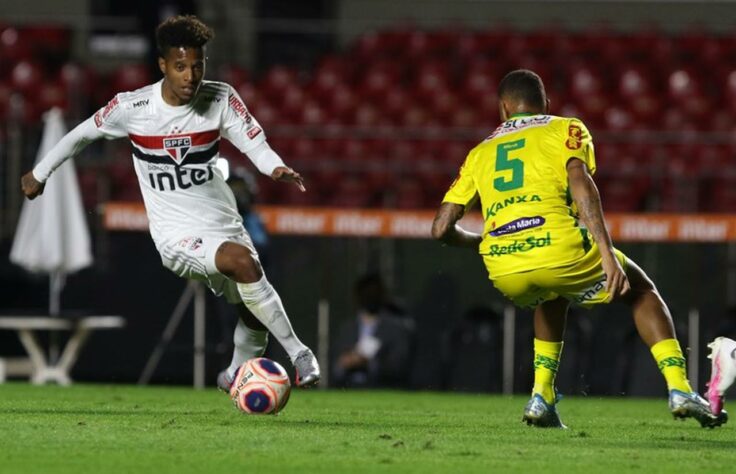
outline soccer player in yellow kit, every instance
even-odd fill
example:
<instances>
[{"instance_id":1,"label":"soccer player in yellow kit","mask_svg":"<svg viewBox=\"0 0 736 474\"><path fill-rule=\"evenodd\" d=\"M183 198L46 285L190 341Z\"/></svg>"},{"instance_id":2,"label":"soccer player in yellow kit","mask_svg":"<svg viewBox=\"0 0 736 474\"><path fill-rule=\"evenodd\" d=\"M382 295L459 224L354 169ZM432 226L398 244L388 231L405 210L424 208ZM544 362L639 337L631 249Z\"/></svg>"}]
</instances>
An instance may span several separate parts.
<instances>
[{"instance_id":1,"label":"soccer player in yellow kit","mask_svg":"<svg viewBox=\"0 0 736 474\"><path fill-rule=\"evenodd\" d=\"M567 310L571 303L587 307L617 299L631 306L637 331L650 350L667 383L670 411L677 418L695 417L704 428L718 426L727 421L726 411L713 415L706 401L691 388L687 380L685 362L668 308L653 283L636 264L613 246L604 222L599 193L591 177L595 170L595 157L591 135L580 120L548 115L549 104L541 78L531 70L516 70L505 76L498 87L500 117L503 122L489 137L470 151L457 178L445 196L433 223L432 236L449 245L476 248L482 256L494 286L518 306L534 308L534 385L531 398L525 407L523 421L535 426L564 428L556 408L557 396L554 383L562 349ZM485 224L482 235L463 230L457 222L479 197Z\"/></svg>"}]
</instances>

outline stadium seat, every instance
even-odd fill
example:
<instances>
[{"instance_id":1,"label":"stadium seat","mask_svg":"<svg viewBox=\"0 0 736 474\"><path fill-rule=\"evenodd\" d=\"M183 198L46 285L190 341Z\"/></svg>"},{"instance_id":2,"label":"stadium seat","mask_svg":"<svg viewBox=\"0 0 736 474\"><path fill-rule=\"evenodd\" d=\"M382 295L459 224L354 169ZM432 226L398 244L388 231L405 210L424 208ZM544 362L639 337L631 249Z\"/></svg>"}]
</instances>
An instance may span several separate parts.
<instances>
[{"instance_id":1,"label":"stadium seat","mask_svg":"<svg viewBox=\"0 0 736 474\"><path fill-rule=\"evenodd\" d=\"M544 78L554 114L580 117L595 135L600 185L608 209L627 211L644 209L652 196L652 208L679 212L701 203L706 209L725 209L730 201L723 182L711 189L700 182L718 177L719 170L732 170L736 147L727 140L736 128L736 35L717 35L695 27L674 35L648 23L632 32L614 31L609 25L596 24L583 31L568 31L555 24L529 29L517 29L504 25L491 25L477 32L451 25L429 30L408 23L360 36L350 48L324 55L311 70L298 71L282 65L259 71L260 79L253 81L248 71L234 62L220 65L212 78L231 83L268 133L271 144L309 179L310 193L287 192L279 186L265 189L275 199L291 204L370 203L408 208L425 205L433 208L467 153L498 124L497 84L506 71L523 66L535 70ZM13 27L0 25L0 117L7 117L12 92L21 93L23 120L33 124L42 111L52 106L67 107L70 117L82 117L111 98L113 92L135 89L151 82L151 67L140 64L122 66L102 81L91 67L68 61L70 30L51 26ZM359 174L341 186L347 197L320 195L321 189L329 189L351 172ZM222 141L222 154L239 154ZM656 175L652 182L637 177L650 171ZM76 97L74 91L90 91L90 98ZM123 184L130 177L115 178ZM673 143L661 145L663 137Z\"/></svg>"},{"instance_id":2,"label":"stadium seat","mask_svg":"<svg viewBox=\"0 0 736 474\"><path fill-rule=\"evenodd\" d=\"M32 57L30 44L22 38L20 31L16 28L11 26L7 26L0 30L0 73L3 73L4 66L10 66L23 60L27 60Z\"/></svg>"},{"instance_id":3,"label":"stadium seat","mask_svg":"<svg viewBox=\"0 0 736 474\"><path fill-rule=\"evenodd\" d=\"M225 82L236 88L247 82L249 78L249 74L247 70L234 64L222 64L217 70L214 75L214 78L219 81Z\"/></svg>"},{"instance_id":4,"label":"stadium seat","mask_svg":"<svg viewBox=\"0 0 736 474\"><path fill-rule=\"evenodd\" d=\"M706 201L704 207L706 211L712 212L733 214L736 210L736 176L728 176L713 179L706 181Z\"/></svg>"},{"instance_id":5,"label":"stadium seat","mask_svg":"<svg viewBox=\"0 0 736 474\"><path fill-rule=\"evenodd\" d=\"M335 190L327 202L330 206L350 208L363 208L370 207L375 204L372 191L362 177L355 175L344 175L337 183L333 184Z\"/></svg>"},{"instance_id":6,"label":"stadium seat","mask_svg":"<svg viewBox=\"0 0 736 474\"><path fill-rule=\"evenodd\" d=\"M38 90L45 78L45 74L43 69L38 63L26 60L22 60L17 63L11 72L11 84L14 89L23 93L27 96L32 96Z\"/></svg>"},{"instance_id":7,"label":"stadium seat","mask_svg":"<svg viewBox=\"0 0 736 474\"><path fill-rule=\"evenodd\" d=\"M110 97L120 92L133 91L145 86L151 82L150 71L147 65L133 63L124 65L117 68L110 76L110 84L111 86Z\"/></svg>"},{"instance_id":8,"label":"stadium seat","mask_svg":"<svg viewBox=\"0 0 736 474\"><path fill-rule=\"evenodd\" d=\"M38 89L37 94L36 106L42 111L47 111L53 107L57 107L63 110L67 109L69 96L68 91L63 85L63 84L57 81L46 82Z\"/></svg>"},{"instance_id":9,"label":"stadium seat","mask_svg":"<svg viewBox=\"0 0 736 474\"><path fill-rule=\"evenodd\" d=\"M271 102L276 104L280 103L281 99L288 89L298 88L298 83L296 73L291 69L281 66L275 66L269 70L259 83L259 91Z\"/></svg>"},{"instance_id":10,"label":"stadium seat","mask_svg":"<svg viewBox=\"0 0 736 474\"><path fill-rule=\"evenodd\" d=\"M385 198L385 204L396 209L421 209L426 207L423 185L419 179L406 178L399 181L390 193L386 193Z\"/></svg>"}]
</instances>

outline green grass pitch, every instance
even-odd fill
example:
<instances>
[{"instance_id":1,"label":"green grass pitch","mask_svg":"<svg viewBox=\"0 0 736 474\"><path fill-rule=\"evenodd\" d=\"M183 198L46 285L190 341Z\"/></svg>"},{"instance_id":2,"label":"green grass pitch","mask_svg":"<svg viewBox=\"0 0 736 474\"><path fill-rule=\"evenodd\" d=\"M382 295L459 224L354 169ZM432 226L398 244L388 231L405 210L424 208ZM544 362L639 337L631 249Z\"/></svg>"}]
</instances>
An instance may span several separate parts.
<instances>
[{"instance_id":1,"label":"green grass pitch","mask_svg":"<svg viewBox=\"0 0 736 474\"><path fill-rule=\"evenodd\" d=\"M694 420L674 421L668 412L665 399L592 398L567 397L558 408L569 430L547 430L528 427L519 421L526 397L404 392L295 391L285 411L277 416L248 416L239 414L224 394L212 389L201 391L184 388L77 385L69 388L11 383L0 386L0 473L133 473L244 472L356 473L371 472L430 473L583 472L588 473L611 472L733 472L736 468L736 431L729 425L712 430L702 429Z\"/></svg>"}]
</instances>

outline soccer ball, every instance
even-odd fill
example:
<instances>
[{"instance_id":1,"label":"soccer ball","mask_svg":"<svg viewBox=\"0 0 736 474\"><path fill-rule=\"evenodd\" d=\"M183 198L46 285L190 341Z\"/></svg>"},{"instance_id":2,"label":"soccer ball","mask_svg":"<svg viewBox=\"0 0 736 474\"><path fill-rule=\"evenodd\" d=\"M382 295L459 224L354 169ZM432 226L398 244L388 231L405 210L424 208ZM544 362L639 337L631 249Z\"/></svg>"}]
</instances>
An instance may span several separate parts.
<instances>
[{"instance_id":1,"label":"soccer ball","mask_svg":"<svg viewBox=\"0 0 736 474\"><path fill-rule=\"evenodd\" d=\"M230 394L235 406L242 412L248 414L275 414L281 411L288 402L291 386L289 377L284 368L276 362L267 358L255 358L247 361L240 367L236 373Z\"/></svg>"}]
</instances>

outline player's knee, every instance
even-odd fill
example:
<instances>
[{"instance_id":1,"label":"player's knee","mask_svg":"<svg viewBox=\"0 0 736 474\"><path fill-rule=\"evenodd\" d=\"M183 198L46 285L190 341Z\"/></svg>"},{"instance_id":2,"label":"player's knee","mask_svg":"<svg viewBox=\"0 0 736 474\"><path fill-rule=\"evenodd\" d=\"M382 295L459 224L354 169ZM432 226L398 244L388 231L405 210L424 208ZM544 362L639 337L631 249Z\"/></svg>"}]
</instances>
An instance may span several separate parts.
<instances>
[{"instance_id":1,"label":"player's knee","mask_svg":"<svg viewBox=\"0 0 736 474\"><path fill-rule=\"evenodd\" d=\"M240 283L250 283L255 282L261 279L263 274L258 261L254 258L246 247L232 243L226 242L218 249L218 253L216 259L216 264L219 271L226 276Z\"/></svg>"}]
</instances>

